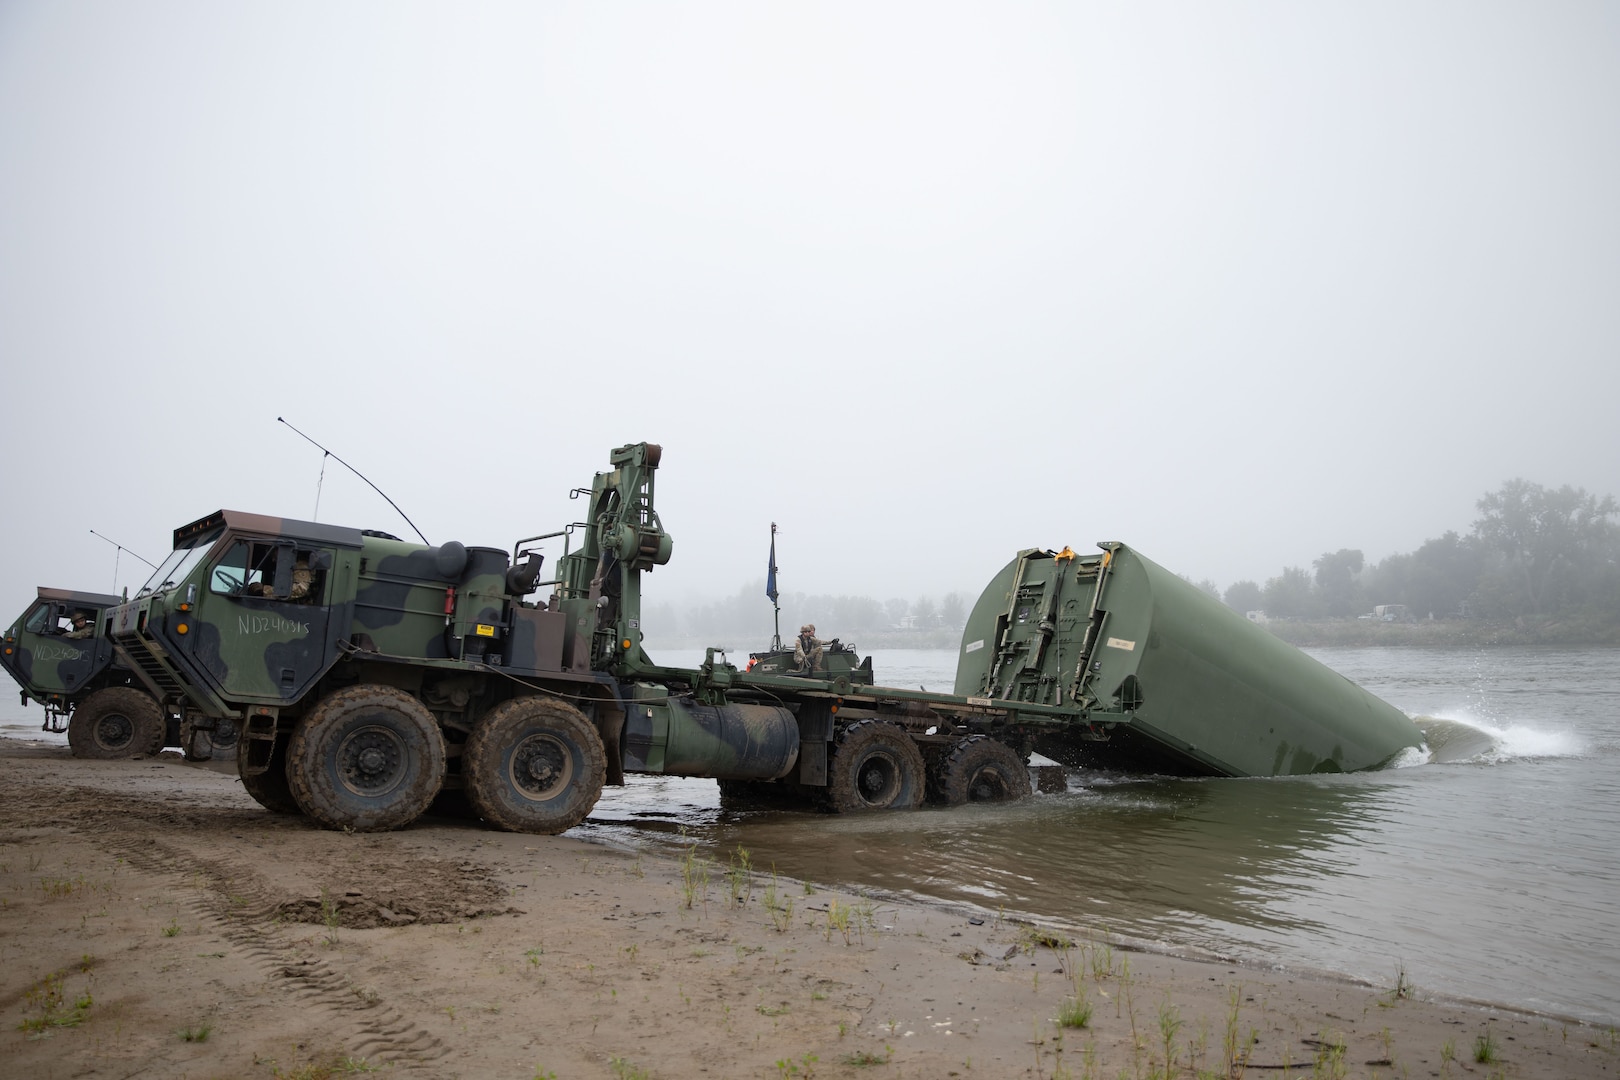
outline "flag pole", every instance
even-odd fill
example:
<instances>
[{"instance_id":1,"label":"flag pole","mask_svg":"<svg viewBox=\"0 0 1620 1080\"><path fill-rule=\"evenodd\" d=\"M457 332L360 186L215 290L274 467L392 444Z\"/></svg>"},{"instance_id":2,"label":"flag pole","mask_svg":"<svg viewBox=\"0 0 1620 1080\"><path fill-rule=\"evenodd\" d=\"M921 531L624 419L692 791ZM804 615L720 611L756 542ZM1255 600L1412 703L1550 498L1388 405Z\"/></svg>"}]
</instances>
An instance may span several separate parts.
<instances>
[{"instance_id":1,"label":"flag pole","mask_svg":"<svg viewBox=\"0 0 1620 1080\"><path fill-rule=\"evenodd\" d=\"M778 602L779 595L776 584L777 570L775 551L776 522L771 522L771 540L766 593L773 603L774 633L771 649L778 652L782 647L780 632L780 608Z\"/></svg>"}]
</instances>

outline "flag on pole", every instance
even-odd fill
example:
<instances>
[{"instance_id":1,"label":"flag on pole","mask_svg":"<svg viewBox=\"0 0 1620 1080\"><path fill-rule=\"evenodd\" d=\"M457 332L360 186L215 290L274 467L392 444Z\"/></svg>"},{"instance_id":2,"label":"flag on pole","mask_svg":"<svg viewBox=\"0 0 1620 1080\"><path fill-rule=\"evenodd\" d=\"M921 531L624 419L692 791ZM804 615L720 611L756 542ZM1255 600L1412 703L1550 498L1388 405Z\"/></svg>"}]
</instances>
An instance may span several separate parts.
<instances>
[{"instance_id":1,"label":"flag on pole","mask_svg":"<svg viewBox=\"0 0 1620 1080\"><path fill-rule=\"evenodd\" d=\"M774 606L779 596L776 581L777 571L774 542L776 527L774 521L771 526L771 539L767 581L766 586L766 594L772 601Z\"/></svg>"}]
</instances>

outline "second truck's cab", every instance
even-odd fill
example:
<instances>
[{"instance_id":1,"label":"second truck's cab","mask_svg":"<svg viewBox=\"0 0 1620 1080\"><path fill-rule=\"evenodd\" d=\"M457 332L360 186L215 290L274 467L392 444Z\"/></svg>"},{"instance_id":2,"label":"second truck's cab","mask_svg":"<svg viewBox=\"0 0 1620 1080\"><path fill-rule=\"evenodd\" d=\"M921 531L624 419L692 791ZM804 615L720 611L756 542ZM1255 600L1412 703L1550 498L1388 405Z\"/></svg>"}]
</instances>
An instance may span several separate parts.
<instances>
[{"instance_id":1,"label":"second truck's cab","mask_svg":"<svg viewBox=\"0 0 1620 1080\"><path fill-rule=\"evenodd\" d=\"M37 700L45 709L44 731L67 732L71 751L77 757L112 758L154 754L164 746L180 742L179 727L137 681L135 673L115 659L115 650L107 630L111 612L123 601L117 596L92 592L39 587L35 601L5 632L0 645L0 663L22 687L22 701Z\"/></svg>"},{"instance_id":2,"label":"second truck's cab","mask_svg":"<svg viewBox=\"0 0 1620 1080\"><path fill-rule=\"evenodd\" d=\"M122 602L114 595L40 587L34 603L6 629L0 648L0 663L22 686L24 702L30 698L44 705L48 713L47 730L66 730L51 721L66 716L74 703L106 682L105 677L114 657L111 642L101 631L103 613Z\"/></svg>"}]
</instances>

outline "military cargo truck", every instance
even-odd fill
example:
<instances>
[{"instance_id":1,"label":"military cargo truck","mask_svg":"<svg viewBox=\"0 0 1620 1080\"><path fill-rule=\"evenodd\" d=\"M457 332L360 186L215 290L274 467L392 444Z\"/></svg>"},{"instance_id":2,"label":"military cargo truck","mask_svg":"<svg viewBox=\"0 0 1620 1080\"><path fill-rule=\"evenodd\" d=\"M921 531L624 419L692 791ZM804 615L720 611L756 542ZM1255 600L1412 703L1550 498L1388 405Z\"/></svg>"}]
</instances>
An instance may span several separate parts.
<instances>
[{"instance_id":1,"label":"military cargo truck","mask_svg":"<svg viewBox=\"0 0 1620 1080\"><path fill-rule=\"evenodd\" d=\"M209 732L192 730L151 696L132 671L116 662L103 613L124 601L116 595L40 587L35 601L8 627L0 644L0 663L22 687L21 702L36 701L46 709L42 730L67 734L71 754L79 758L106 759L153 755L165 747L180 747L189 760L207 760L216 752L234 752L235 725L227 719Z\"/></svg>"},{"instance_id":2,"label":"military cargo truck","mask_svg":"<svg viewBox=\"0 0 1620 1080\"><path fill-rule=\"evenodd\" d=\"M1241 775L1374 767L1422 740L1406 717L1357 688L1319 706L1310 699L1324 681L1304 654L1269 653L1255 665L1222 654L1221 634L1232 632L1210 608L1189 608L1163 571L1116 544L1094 559L1028 550L989 585L970 619L956 695L875 686L869 664L849 660L806 677L765 665L741 671L717 648L696 668L659 665L642 647L642 577L670 560L673 544L654 506L660 447L641 442L617 448L583 497L582 520L502 549L408 543L380 533L223 510L175 530L174 551L138 595L106 616L116 653L153 695L199 731L230 720L242 725L237 761L245 788L268 809L306 814L327 827L367 830L403 827L437 800L462 800L483 820L510 831L559 832L583 820L603 788L632 772L696 776L769 789L842 812L1028 795L1027 753L1039 738L1079 738L1089 747L1156 748L1162 761L1190 770ZM1234 755L1230 747L1247 739L1282 750ZM1230 692L1235 700L1212 706L1205 692ZM557 555L550 578L542 570L548 549ZM1269 692L1274 707L1250 714Z\"/></svg>"}]
</instances>

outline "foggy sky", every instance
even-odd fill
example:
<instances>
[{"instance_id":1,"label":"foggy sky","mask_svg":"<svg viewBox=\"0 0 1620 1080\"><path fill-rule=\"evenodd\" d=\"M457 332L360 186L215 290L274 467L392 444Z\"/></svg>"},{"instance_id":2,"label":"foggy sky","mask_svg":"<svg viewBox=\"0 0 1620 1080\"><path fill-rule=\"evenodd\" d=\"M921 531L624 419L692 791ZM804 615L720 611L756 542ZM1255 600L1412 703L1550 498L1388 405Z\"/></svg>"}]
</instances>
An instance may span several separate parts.
<instances>
[{"instance_id":1,"label":"foggy sky","mask_svg":"<svg viewBox=\"0 0 1620 1080\"><path fill-rule=\"evenodd\" d=\"M699 601L761 577L774 520L784 590L910 597L977 591L1019 549L1122 540L1190 578L1263 580L1343 546L1377 560L1474 521L1476 498L1512 477L1620 494L1620 7L1610 3L737 4L0 3L0 341L6 522L0 619L23 609L36 585L113 590L115 552L93 528L160 562L174 527L221 507L311 518L323 456L275 420L282 415L369 475L433 540L497 546L566 525L613 445L646 439L665 446L657 496L675 558L646 582L653 602ZM412 533L366 485L327 461L319 520ZM125 556L115 584L135 590L146 575Z\"/></svg>"}]
</instances>

